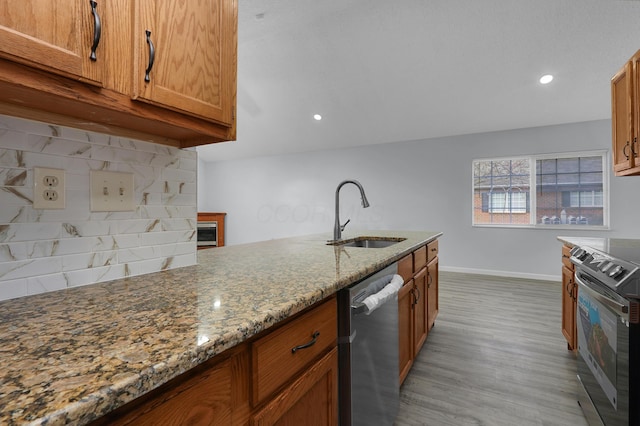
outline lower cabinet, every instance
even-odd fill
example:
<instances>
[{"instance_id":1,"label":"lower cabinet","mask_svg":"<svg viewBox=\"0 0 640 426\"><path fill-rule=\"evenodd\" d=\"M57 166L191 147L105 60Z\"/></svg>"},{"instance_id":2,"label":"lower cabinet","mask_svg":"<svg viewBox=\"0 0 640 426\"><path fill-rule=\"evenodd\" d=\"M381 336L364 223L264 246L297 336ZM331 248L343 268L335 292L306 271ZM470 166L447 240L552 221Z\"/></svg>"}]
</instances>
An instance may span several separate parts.
<instances>
[{"instance_id":1,"label":"lower cabinet","mask_svg":"<svg viewBox=\"0 0 640 426\"><path fill-rule=\"evenodd\" d=\"M290 425L336 426L338 422L337 297L332 297L325 301L249 341L228 350L160 387L95 421L91 425L249 425L253 426Z\"/></svg>"},{"instance_id":2,"label":"lower cabinet","mask_svg":"<svg viewBox=\"0 0 640 426\"><path fill-rule=\"evenodd\" d=\"M251 426L286 425L325 426L338 424L338 361L337 348L335 348L302 374L298 379L288 386L268 403L257 413L252 417Z\"/></svg>"},{"instance_id":3,"label":"lower cabinet","mask_svg":"<svg viewBox=\"0 0 640 426\"><path fill-rule=\"evenodd\" d=\"M413 304L414 329L413 336L413 353L415 359L426 340L428 331L427 320L428 297L426 283L426 267L423 267L414 277L414 282L413 295L414 299Z\"/></svg>"},{"instance_id":4,"label":"lower cabinet","mask_svg":"<svg viewBox=\"0 0 640 426\"><path fill-rule=\"evenodd\" d=\"M232 370L230 357L222 361L213 360L202 365L154 391L130 403L126 406L95 421L93 425L140 425L144 426L167 425L200 425L225 426L231 424L232 414Z\"/></svg>"},{"instance_id":5,"label":"lower cabinet","mask_svg":"<svg viewBox=\"0 0 640 426\"><path fill-rule=\"evenodd\" d=\"M398 294L399 336L399 383L403 383L412 366L415 359L427 339L429 330L433 327L438 311L438 242L435 240L401 259L398 264L398 272L403 278L405 282Z\"/></svg>"},{"instance_id":6,"label":"lower cabinet","mask_svg":"<svg viewBox=\"0 0 640 426\"><path fill-rule=\"evenodd\" d=\"M438 270L438 257L435 257L427 266L426 287L427 285L427 317L427 327L429 332L433 328L439 310L438 279L439 275Z\"/></svg>"},{"instance_id":7,"label":"lower cabinet","mask_svg":"<svg viewBox=\"0 0 640 426\"><path fill-rule=\"evenodd\" d=\"M398 324L399 330L399 367L400 382L401 384L411 368L413 363L413 353L414 349L413 342L413 307L414 303L413 290L414 285L412 279L403 285L398 294L398 308L399 320Z\"/></svg>"},{"instance_id":8,"label":"lower cabinet","mask_svg":"<svg viewBox=\"0 0 640 426\"><path fill-rule=\"evenodd\" d=\"M578 288L575 279L574 273L575 273L573 264L569 261L569 256L570 247L566 245L562 248L562 302L562 332L567 342L567 348L570 350L575 350L577 346L577 326L576 322L577 300L577 296Z\"/></svg>"}]
</instances>

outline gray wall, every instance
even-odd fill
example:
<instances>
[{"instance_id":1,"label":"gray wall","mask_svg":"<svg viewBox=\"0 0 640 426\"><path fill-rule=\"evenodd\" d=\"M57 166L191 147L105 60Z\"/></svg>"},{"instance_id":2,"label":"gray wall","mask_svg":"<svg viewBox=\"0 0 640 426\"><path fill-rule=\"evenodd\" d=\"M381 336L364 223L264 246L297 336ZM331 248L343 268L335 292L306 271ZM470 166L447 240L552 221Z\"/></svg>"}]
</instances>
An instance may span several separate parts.
<instances>
[{"instance_id":1,"label":"gray wall","mask_svg":"<svg viewBox=\"0 0 640 426\"><path fill-rule=\"evenodd\" d=\"M226 243L235 244L319 232L330 233L333 227L334 193L339 182L345 179L358 179L365 188L371 207L362 210L356 186L346 185L341 192L341 219L352 219L345 232L346 237L367 229L435 230L445 232L440 242L441 269L548 279L560 279L560 245L555 236L602 236L640 238L640 229L635 218L640 210L640 199L637 195L640 177L611 178L611 231L586 231L471 227L471 163L473 158L610 149L611 132L609 119L582 123L441 138L235 161L201 163L199 172L198 205L200 211L227 211Z\"/></svg>"}]
</instances>

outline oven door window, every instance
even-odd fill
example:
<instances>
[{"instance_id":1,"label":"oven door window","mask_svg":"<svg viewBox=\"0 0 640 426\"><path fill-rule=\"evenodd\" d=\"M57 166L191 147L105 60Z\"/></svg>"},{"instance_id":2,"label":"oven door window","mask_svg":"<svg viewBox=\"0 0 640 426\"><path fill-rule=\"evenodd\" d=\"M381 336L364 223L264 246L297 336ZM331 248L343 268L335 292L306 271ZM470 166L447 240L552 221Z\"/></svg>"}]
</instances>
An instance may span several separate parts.
<instances>
[{"instance_id":1,"label":"oven door window","mask_svg":"<svg viewBox=\"0 0 640 426\"><path fill-rule=\"evenodd\" d=\"M618 400L617 383L617 348L618 334L617 330L618 320L616 315L589 295L587 291L578 291L578 300L577 325L579 335L578 339L581 343L577 349L614 409L617 409Z\"/></svg>"}]
</instances>

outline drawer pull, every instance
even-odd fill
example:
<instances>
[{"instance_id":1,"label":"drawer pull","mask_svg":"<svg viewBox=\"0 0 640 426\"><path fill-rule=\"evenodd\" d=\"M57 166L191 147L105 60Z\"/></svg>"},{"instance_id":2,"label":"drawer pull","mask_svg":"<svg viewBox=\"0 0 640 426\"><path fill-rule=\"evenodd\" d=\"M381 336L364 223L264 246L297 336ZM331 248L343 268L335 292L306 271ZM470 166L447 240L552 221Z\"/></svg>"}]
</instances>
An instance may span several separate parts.
<instances>
[{"instance_id":1,"label":"drawer pull","mask_svg":"<svg viewBox=\"0 0 640 426\"><path fill-rule=\"evenodd\" d=\"M148 66L145 71L145 79L144 77L145 82L149 82L150 80L150 75L149 75L153 67L155 58L155 48L153 43L151 39L151 33L150 29L145 31L146 35L146 39L147 43L149 46L149 59Z\"/></svg>"},{"instance_id":2,"label":"drawer pull","mask_svg":"<svg viewBox=\"0 0 640 426\"><path fill-rule=\"evenodd\" d=\"M94 20L94 30L93 43L91 47L90 59L93 61L97 60L96 54L96 50L100 41L101 35L101 23L99 15L97 9L97 2L92 0L90 2L91 9Z\"/></svg>"},{"instance_id":3,"label":"drawer pull","mask_svg":"<svg viewBox=\"0 0 640 426\"><path fill-rule=\"evenodd\" d=\"M312 340L304 344L297 346L293 347L291 350L292 354L299 350L307 348L315 344L317 340L317 337L319 337L320 333L319 331L315 331L312 336Z\"/></svg>"}]
</instances>

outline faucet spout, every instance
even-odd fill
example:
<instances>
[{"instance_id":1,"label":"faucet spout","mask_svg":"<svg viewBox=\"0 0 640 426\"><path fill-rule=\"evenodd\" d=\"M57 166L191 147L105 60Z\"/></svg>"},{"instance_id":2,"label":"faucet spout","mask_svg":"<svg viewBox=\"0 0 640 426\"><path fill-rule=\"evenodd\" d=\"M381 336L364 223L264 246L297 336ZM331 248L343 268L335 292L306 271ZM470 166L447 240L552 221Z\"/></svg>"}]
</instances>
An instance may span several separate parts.
<instances>
[{"instance_id":1,"label":"faucet spout","mask_svg":"<svg viewBox=\"0 0 640 426\"><path fill-rule=\"evenodd\" d=\"M341 239L341 233L349 222L350 219L343 225L340 224L339 213L339 194L340 190L345 184L349 183L353 184L357 186L359 190L361 195L362 207L366 208L370 206L362 185L358 181L354 180L345 180L338 185L335 194L335 216L334 231L333 240L337 241Z\"/></svg>"}]
</instances>

